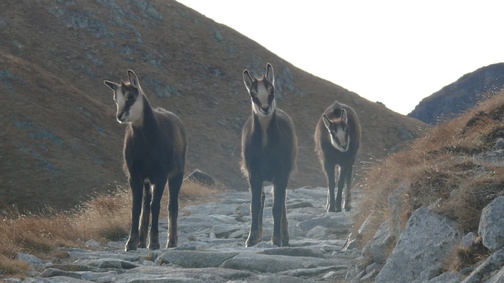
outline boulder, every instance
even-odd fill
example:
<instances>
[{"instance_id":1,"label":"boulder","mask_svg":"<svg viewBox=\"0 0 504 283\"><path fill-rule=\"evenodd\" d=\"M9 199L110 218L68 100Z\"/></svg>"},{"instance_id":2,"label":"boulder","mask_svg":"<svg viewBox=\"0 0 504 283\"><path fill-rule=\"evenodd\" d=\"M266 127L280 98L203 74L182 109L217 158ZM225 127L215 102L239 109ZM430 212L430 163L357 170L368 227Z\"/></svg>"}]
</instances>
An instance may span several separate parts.
<instances>
[{"instance_id":1,"label":"boulder","mask_svg":"<svg viewBox=\"0 0 504 283\"><path fill-rule=\"evenodd\" d=\"M491 251L495 251L501 249L504 245L504 196L500 196L495 199L483 209L480 220L478 231L479 235L481 236L483 241L483 245Z\"/></svg>"},{"instance_id":2,"label":"boulder","mask_svg":"<svg viewBox=\"0 0 504 283\"><path fill-rule=\"evenodd\" d=\"M195 169L187 178L187 180L190 180L208 186L215 186L215 182L213 177L202 171L198 169Z\"/></svg>"},{"instance_id":3,"label":"boulder","mask_svg":"<svg viewBox=\"0 0 504 283\"><path fill-rule=\"evenodd\" d=\"M460 242L462 234L456 223L425 208L418 208L412 215L408 221L406 227L399 237L399 240L392 253L388 258L385 264L376 278L376 282L426 282L441 272L442 265L442 261L451 251L453 246Z\"/></svg>"},{"instance_id":4,"label":"boulder","mask_svg":"<svg viewBox=\"0 0 504 283\"><path fill-rule=\"evenodd\" d=\"M502 249L496 252L495 252L490 256L481 264L467 277L461 283L475 283L482 282L482 279L487 275L502 268L504 264L504 249ZM502 282L501 280L496 282Z\"/></svg>"},{"instance_id":5,"label":"boulder","mask_svg":"<svg viewBox=\"0 0 504 283\"><path fill-rule=\"evenodd\" d=\"M389 221L386 221L380 225L373 238L371 242L371 246L370 246L373 259L376 263L383 264L386 260L390 252L394 245L395 239L392 233L391 226Z\"/></svg>"}]
</instances>

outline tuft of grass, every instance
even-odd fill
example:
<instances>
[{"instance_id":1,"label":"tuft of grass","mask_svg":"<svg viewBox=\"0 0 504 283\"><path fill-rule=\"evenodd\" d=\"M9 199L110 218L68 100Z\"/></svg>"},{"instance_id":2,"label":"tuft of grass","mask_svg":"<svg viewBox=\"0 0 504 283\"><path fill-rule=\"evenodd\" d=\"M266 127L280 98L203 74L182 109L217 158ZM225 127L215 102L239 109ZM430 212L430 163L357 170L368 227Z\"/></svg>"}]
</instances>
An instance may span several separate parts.
<instances>
[{"instance_id":1,"label":"tuft of grass","mask_svg":"<svg viewBox=\"0 0 504 283\"><path fill-rule=\"evenodd\" d=\"M24 277L29 268L28 263L14 259L17 253L22 252L32 254L43 259L65 258L69 255L57 248L64 246L80 247L83 241L93 239L101 242L114 241L119 241L126 238L129 231L132 199L129 188L118 186L116 191L103 195L97 195L93 197L89 201L72 211L58 211L48 208L38 214L26 213L21 213L15 209L11 209L0 222L0 273L0 277L7 276ZM220 186L209 187L190 181L183 182L179 198L181 207L191 204L207 202L213 199L219 192L223 191ZM167 205L169 197L166 189L161 203ZM167 217L167 209L162 209L162 217Z\"/></svg>"},{"instance_id":2,"label":"tuft of grass","mask_svg":"<svg viewBox=\"0 0 504 283\"><path fill-rule=\"evenodd\" d=\"M388 201L389 195L398 189L402 189L400 196L402 202L401 211L394 218L400 222L394 224L403 229L412 212L420 207L426 207L437 204L431 208L436 212L457 222L467 232L477 232L481 210L495 198L504 195L504 168L477 156L492 149L498 138L504 138L504 90L500 94L484 102L460 116L434 128L427 135L413 142L406 150L393 154L366 170L366 175L360 183L364 196L356 214L353 234L359 234L357 230L369 215L373 215L369 229L359 236L363 245L373 237L380 224L392 217Z\"/></svg>"},{"instance_id":3,"label":"tuft of grass","mask_svg":"<svg viewBox=\"0 0 504 283\"><path fill-rule=\"evenodd\" d=\"M481 238L478 238L472 246L468 248L463 247L459 246L453 249L451 255L444 260L443 265L443 270L447 271L456 272L471 266L475 264L479 261L486 259L490 254L489 250L484 247L482 243Z\"/></svg>"}]
</instances>

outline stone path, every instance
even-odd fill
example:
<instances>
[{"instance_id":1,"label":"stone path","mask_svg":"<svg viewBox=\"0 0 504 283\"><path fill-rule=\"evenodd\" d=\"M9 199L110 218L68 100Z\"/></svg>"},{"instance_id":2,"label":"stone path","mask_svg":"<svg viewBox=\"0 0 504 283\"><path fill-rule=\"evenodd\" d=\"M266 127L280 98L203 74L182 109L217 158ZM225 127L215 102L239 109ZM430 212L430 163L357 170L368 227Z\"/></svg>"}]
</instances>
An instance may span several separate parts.
<instances>
[{"instance_id":1,"label":"stone path","mask_svg":"<svg viewBox=\"0 0 504 283\"><path fill-rule=\"evenodd\" d=\"M66 248L70 258L61 263L39 262L35 259L28 260L35 267L32 276L21 282L216 282L315 282L319 281L332 282L343 282L353 260L360 255L360 249L344 247L352 225L352 213L326 213L324 209L326 200L326 188L307 188L288 190L287 199L287 208L289 225L290 243L288 247L277 247L270 244L272 230L271 195L267 194L263 225L263 241L251 248L245 248L245 241L248 234L250 219L250 192L233 192L223 193L219 202L202 204L183 208L179 214L179 242L177 248L152 251L141 249L124 253L124 242L111 242L104 246L92 240L87 242L89 249ZM166 242L167 220L160 223L160 240L163 246ZM266 192L271 191L271 187L266 187ZM355 191L354 199L359 197Z\"/></svg>"}]
</instances>

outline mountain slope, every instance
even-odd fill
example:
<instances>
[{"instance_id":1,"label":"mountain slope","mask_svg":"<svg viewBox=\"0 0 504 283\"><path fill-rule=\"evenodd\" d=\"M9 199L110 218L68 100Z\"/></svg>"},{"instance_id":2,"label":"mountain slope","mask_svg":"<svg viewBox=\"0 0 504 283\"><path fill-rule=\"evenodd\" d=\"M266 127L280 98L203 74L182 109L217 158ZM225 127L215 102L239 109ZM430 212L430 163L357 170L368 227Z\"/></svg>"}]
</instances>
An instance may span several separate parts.
<instances>
[{"instance_id":1,"label":"mountain slope","mask_svg":"<svg viewBox=\"0 0 504 283\"><path fill-rule=\"evenodd\" d=\"M376 103L372 103L345 89L300 70L246 37L174 1L4 1L0 3L0 87L2 107L0 117L4 122L0 130L0 208L14 205L21 209L37 209L46 205L63 209L72 208L95 192L107 192L126 182L121 168L124 127L115 121L115 108L110 90L102 83L104 79L114 80L127 79L126 69L134 69L153 106L159 106L176 113L186 125L189 143L187 173L197 168L212 175L227 189L246 190L248 186L239 169L241 128L251 113L250 100L242 83L242 71L246 68L260 75L269 61L275 67L278 107L289 113L294 121L299 142L298 172L293 176L290 187L325 185L325 180L314 152L313 131L319 115L334 99L355 107L363 126L363 141L359 161L381 158L400 147L402 143L419 135L426 125L414 119L397 114ZM357 165L357 175L362 167Z\"/></svg>"},{"instance_id":2,"label":"mountain slope","mask_svg":"<svg viewBox=\"0 0 504 283\"><path fill-rule=\"evenodd\" d=\"M504 63L499 63L484 67L463 76L455 82L446 86L439 91L423 99L408 116L418 119L426 123L433 125L450 118L473 107L479 102L490 96L496 95L504 86Z\"/></svg>"}]
</instances>

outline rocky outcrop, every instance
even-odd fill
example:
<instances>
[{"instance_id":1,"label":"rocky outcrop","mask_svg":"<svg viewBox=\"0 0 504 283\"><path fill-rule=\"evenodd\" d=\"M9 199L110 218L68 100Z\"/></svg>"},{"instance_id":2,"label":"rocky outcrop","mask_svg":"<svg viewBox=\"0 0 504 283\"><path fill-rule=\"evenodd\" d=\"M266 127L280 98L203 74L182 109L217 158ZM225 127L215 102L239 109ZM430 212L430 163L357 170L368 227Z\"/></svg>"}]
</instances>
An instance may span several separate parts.
<instances>
[{"instance_id":1,"label":"rocky outcrop","mask_svg":"<svg viewBox=\"0 0 504 283\"><path fill-rule=\"evenodd\" d=\"M353 269L350 278L352 282L389 282L480 282L504 282L504 241L503 243L504 196L496 198L484 208L480 220L478 234L471 232L464 235L455 223L431 211L427 208L419 208L412 214L405 227L399 234L397 244L393 235L400 227L389 221L384 222L378 229L373 239L366 244L361 252L361 256L354 262ZM443 272L442 262L451 256L452 248L457 247L469 250L481 238L484 246L492 252L489 257L460 272ZM405 190L401 187L389 196L389 205L393 204L391 210L400 203L400 192ZM366 220L359 231L366 229ZM370 215L367 219L371 219L374 215Z\"/></svg>"}]
</instances>

